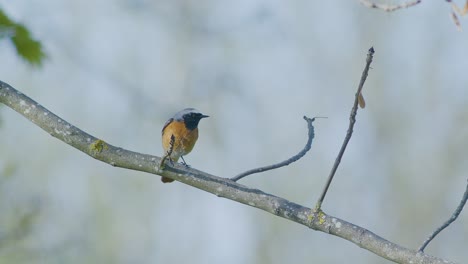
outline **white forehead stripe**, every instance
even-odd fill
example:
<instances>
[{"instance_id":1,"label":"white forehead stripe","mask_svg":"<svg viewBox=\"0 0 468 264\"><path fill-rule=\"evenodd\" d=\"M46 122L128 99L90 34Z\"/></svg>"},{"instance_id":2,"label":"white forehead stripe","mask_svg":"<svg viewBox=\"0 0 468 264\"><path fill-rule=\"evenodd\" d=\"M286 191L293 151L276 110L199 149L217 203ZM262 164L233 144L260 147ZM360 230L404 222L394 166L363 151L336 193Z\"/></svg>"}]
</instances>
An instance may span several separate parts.
<instances>
[{"instance_id":1,"label":"white forehead stripe","mask_svg":"<svg viewBox=\"0 0 468 264\"><path fill-rule=\"evenodd\" d=\"M175 120L181 121L182 120L184 115L190 113L197 113L202 114L199 111L193 108L187 108L185 109L184 109L176 113L173 117Z\"/></svg>"}]
</instances>

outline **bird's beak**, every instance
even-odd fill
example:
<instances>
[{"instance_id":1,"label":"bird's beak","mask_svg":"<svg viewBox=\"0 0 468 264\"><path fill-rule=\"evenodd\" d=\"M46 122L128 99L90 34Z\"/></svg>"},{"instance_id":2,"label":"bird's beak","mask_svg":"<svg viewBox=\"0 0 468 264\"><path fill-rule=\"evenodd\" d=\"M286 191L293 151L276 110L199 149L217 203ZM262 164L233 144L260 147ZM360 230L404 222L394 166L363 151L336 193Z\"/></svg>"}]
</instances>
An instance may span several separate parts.
<instances>
[{"instance_id":1,"label":"bird's beak","mask_svg":"<svg viewBox=\"0 0 468 264\"><path fill-rule=\"evenodd\" d=\"M203 115L202 113L201 118L206 118L210 116L206 115Z\"/></svg>"}]
</instances>

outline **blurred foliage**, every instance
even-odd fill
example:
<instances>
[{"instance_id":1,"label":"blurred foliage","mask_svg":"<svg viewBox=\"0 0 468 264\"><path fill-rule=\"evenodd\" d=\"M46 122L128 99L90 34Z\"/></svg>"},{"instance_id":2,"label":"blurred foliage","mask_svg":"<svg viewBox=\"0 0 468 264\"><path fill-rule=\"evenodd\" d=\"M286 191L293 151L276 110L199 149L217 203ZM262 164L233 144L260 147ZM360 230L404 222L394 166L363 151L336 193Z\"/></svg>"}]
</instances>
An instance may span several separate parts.
<instances>
[{"instance_id":1,"label":"blurred foliage","mask_svg":"<svg viewBox=\"0 0 468 264\"><path fill-rule=\"evenodd\" d=\"M15 198L14 194L18 192L14 190L15 182L15 177L18 167L15 162L5 162L0 165L0 211L2 215L0 219L0 263L12 263L12 259L15 255L19 254L24 256L27 249L23 248L24 244L34 227L41 212L41 201L35 196L19 198Z\"/></svg>"},{"instance_id":2,"label":"blurred foliage","mask_svg":"<svg viewBox=\"0 0 468 264\"><path fill-rule=\"evenodd\" d=\"M1 221L2 235L0 238L0 252L8 246L10 245L14 245L26 237L30 233L32 228L36 222L40 211L38 206L26 205L27 206L22 206L27 208L20 211L20 207L14 209L13 211L11 207L7 212L7 218Z\"/></svg>"},{"instance_id":3,"label":"blurred foliage","mask_svg":"<svg viewBox=\"0 0 468 264\"><path fill-rule=\"evenodd\" d=\"M40 66L46 57L42 46L40 42L32 38L31 34L27 28L23 25L19 23L12 21L0 8L0 38L9 38L12 42L15 47L17 52L19 56L34 66Z\"/></svg>"},{"instance_id":4,"label":"blurred foliage","mask_svg":"<svg viewBox=\"0 0 468 264\"><path fill-rule=\"evenodd\" d=\"M2 182L2 180L6 180L6 179L11 177L16 171L17 169L17 165L13 163L6 163L0 171L0 186Z\"/></svg>"}]
</instances>

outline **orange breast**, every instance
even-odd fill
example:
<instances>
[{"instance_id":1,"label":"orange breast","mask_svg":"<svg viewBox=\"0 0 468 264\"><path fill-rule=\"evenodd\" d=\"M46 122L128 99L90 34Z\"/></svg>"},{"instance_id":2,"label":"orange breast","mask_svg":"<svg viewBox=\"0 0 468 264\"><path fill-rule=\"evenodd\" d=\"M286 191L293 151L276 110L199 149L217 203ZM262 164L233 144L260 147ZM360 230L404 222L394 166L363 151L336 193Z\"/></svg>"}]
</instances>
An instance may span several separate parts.
<instances>
[{"instance_id":1,"label":"orange breast","mask_svg":"<svg viewBox=\"0 0 468 264\"><path fill-rule=\"evenodd\" d=\"M173 149L171 157L175 162L181 157L179 156L184 156L191 152L198 138L198 128L191 130L187 130L183 122L173 121L165 127L163 132L162 139L162 145L166 153L170 149L171 134L175 137Z\"/></svg>"}]
</instances>

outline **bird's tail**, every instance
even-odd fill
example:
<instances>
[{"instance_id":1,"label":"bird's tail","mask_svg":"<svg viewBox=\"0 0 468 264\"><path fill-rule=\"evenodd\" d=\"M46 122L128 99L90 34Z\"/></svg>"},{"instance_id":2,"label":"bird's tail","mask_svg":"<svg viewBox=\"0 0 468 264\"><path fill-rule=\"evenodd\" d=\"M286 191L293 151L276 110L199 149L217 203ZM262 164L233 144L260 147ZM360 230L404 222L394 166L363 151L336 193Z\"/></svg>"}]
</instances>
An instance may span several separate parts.
<instances>
[{"instance_id":1,"label":"bird's tail","mask_svg":"<svg viewBox=\"0 0 468 264\"><path fill-rule=\"evenodd\" d=\"M162 177L161 180L163 183L170 183L174 181L175 180L166 177Z\"/></svg>"},{"instance_id":2,"label":"bird's tail","mask_svg":"<svg viewBox=\"0 0 468 264\"><path fill-rule=\"evenodd\" d=\"M164 183L170 183L174 181L175 180L166 177L162 177L161 180ZM179 158L180 157L174 157L172 158L171 156L172 162L177 163L177 162Z\"/></svg>"}]
</instances>

